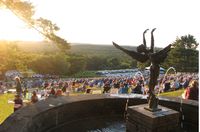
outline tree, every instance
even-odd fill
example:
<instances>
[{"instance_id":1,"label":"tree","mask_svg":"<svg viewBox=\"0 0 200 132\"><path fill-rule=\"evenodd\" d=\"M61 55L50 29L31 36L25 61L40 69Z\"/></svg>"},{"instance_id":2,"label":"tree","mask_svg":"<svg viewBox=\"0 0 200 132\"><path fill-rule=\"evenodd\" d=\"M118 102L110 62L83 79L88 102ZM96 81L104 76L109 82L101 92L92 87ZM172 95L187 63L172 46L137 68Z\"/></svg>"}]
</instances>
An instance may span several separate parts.
<instances>
[{"instance_id":1,"label":"tree","mask_svg":"<svg viewBox=\"0 0 200 132\"><path fill-rule=\"evenodd\" d=\"M150 64L150 61L148 61L144 63L138 62L137 63L137 67L140 69L144 70L146 66L147 68Z\"/></svg>"},{"instance_id":2,"label":"tree","mask_svg":"<svg viewBox=\"0 0 200 132\"><path fill-rule=\"evenodd\" d=\"M120 68L120 62L118 58L112 57L114 58L110 58L107 60L107 64L109 68L110 69L116 69Z\"/></svg>"},{"instance_id":3,"label":"tree","mask_svg":"<svg viewBox=\"0 0 200 132\"><path fill-rule=\"evenodd\" d=\"M199 46L197 45L199 45L194 37L195 36L189 35L185 35L187 36L182 36L181 38L177 38L175 42L173 43L174 49L171 50L166 61L163 65L165 66L163 67L174 67L177 71L184 72L198 72L198 57L199 51L195 49Z\"/></svg>"},{"instance_id":4,"label":"tree","mask_svg":"<svg viewBox=\"0 0 200 132\"><path fill-rule=\"evenodd\" d=\"M89 70L102 70L107 68L106 63L107 65L107 59L106 58L99 55L100 56L96 56L88 57L86 59L86 64L87 62L86 69Z\"/></svg>"},{"instance_id":5,"label":"tree","mask_svg":"<svg viewBox=\"0 0 200 132\"><path fill-rule=\"evenodd\" d=\"M49 20L42 18L38 18L40 19L35 20L34 24L38 27L39 30L43 32L43 33L46 37L47 38L51 40L56 43L58 48L62 51L66 51L65 50L70 48L70 46L66 40L56 35L55 32L59 30L60 29L57 25L53 23Z\"/></svg>"},{"instance_id":6,"label":"tree","mask_svg":"<svg viewBox=\"0 0 200 132\"><path fill-rule=\"evenodd\" d=\"M21 20L22 19L26 21L31 22L32 22L32 16L33 16L35 12L34 10L34 6L29 1L15 0L0 0L0 7L10 9L14 14L19 16Z\"/></svg>"},{"instance_id":7,"label":"tree","mask_svg":"<svg viewBox=\"0 0 200 132\"><path fill-rule=\"evenodd\" d=\"M49 20L45 19L41 17L37 19L34 19L33 16L35 12L34 6L30 2L19 0L0 0L0 6L4 8L6 8L10 10L17 16L22 20L29 26L33 28L43 35L48 39L54 42L58 47L61 51L65 51L65 50L70 48L69 44L66 40L62 38L55 34L57 30L58 32L59 28L56 24L54 24Z\"/></svg>"},{"instance_id":8,"label":"tree","mask_svg":"<svg viewBox=\"0 0 200 132\"><path fill-rule=\"evenodd\" d=\"M69 60L70 64L69 72L71 75L79 72L85 70L86 66L86 62L84 57L82 56L70 56Z\"/></svg>"},{"instance_id":9,"label":"tree","mask_svg":"<svg viewBox=\"0 0 200 132\"><path fill-rule=\"evenodd\" d=\"M29 54L27 54L21 51L20 50L16 44L14 43L16 42L9 42L5 41L0 43L0 70L3 74L8 70L12 70L14 69L19 71L23 71L23 72L28 70L28 65L31 60L31 58L34 58Z\"/></svg>"},{"instance_id":10,"label":"tree","mask_svg":"<svg viewBox=\"0 0 200 132\"><path fill-rule=\"evenodd\" d=\"M30 65L30 69L31 69L37 73L43 74L60 75L65 75L69 73L70 64L68 60L67 56L66 56L62 53L58 53L54 55L43 55L39 56L34 60L32 61Z\"/></svg>"},{"instance_id":11,"label":"tree","mask_svg":"<svg viewBox=\"0 0 200 132\"><path fill-rule=\"evenodd\" d=\"M199 43L197 43L196 39L194 38L195 37L189 34L188 35L182 36L180 37L182 38L177 38L173 44L176 48L177 47L187 49L196 49L198 47Z\"/></svg>"}]
</instances>

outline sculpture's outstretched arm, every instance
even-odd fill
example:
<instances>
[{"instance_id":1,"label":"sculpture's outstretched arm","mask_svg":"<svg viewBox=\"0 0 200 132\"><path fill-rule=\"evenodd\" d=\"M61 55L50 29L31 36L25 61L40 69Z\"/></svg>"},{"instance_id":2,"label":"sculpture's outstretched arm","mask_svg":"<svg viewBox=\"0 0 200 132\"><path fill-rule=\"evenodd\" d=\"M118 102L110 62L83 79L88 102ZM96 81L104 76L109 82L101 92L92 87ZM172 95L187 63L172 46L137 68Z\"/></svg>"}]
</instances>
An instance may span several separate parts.
<instances>
[{"instance_id":1,"label":"sculpture's outstretched arm","mask_svg":"<svg viewBox=\"0 0 200 132\"><path fill-rule=\"evenodd\" d=\"M143 43L146 49L147 46L146 45L145 33L150 29L146 29L143 33Z\"/></svg>"},{"instance_id":2,"label":"sculpture's outstretched arm","mask_svg":"<svg viewBox=\"0 0 200 132\"><path fill-rule=\"evenodd\" d=\"M113 43L113 44L116 48L121 50L130 56L134 59L135 59L140 62L146 62L148 59L148 55L139 53L134 51L130 51L121 47L117 44L114 42Z\"/></svg>"},{"instance_id":3,"label":"sculpture's outstretched arm","mask_svg":"<svg viewBox=\"0 0 200 132\"><path fill-rule=\"evenodd\" d=\"M156 53L152 54L152 58L151 56L152 59L152 62L159 64L163 62L166 58L168 53L170 50L172 45L170 44L163 49Z\"/></svg>"},{"instance_id":4,"label":"sculpture's outstretched arm","mask_svg":"<svg viewBox=\"0 0 200 132\"><path fill-rule=\"evenodd\" d=\"M156 29L155 27L153 30L152 28L151 35L151 45L150 52L153 53L154 51L154 38L153 33Z\"/></svg>"}]
</instances>

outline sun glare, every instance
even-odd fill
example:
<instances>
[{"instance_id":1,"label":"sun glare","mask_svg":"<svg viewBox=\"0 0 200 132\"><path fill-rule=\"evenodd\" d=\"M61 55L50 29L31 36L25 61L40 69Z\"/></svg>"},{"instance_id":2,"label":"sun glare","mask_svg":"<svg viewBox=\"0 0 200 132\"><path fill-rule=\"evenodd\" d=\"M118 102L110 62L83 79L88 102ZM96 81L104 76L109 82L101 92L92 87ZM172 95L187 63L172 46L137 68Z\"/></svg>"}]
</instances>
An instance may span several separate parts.
<instances>
[{"instance_id":1,"label":"sun glare","mask_svg":"<svg viewBox=\"0 0 200 132\"><path fill-rule=\"evenodd\" d=\"M43 39L43 36L38 33L38 32L33 29L29 28L28 25L21 20L10 11L5 9L0 9L0 14L1 18L0 21L0 40L16 40L33 41L38 41Z\"/></svg>"}]
</instances>

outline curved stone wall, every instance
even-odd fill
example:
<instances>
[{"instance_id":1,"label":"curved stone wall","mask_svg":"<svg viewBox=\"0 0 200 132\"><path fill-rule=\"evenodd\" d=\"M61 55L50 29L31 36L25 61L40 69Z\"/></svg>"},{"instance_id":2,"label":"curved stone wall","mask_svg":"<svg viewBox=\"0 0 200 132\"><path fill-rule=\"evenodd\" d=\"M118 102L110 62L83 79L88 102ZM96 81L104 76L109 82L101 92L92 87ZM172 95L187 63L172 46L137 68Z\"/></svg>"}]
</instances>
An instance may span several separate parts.
<instances>
[{"instance_id":1,"label":"curved stone wall","mask_svg":"<svg viewBox=\"0 0 200 132\"><path fill-rule=\"evenodd\" d=\"M81 95L83 96L63 97L65 96L55 98L51 97L45 100L29 106L19 110L7 118L4 122L0 127L0 132L52 132L55 130L61 128L64 124L68 130L65 131L73 131L73 127L82 127L75 125L77 121L81 121L85 122L86 128L87 124L87 120L96 118L100 119L123 118L124 113L127 100L126 96L122 97L116 97L105 95ZM198 132L198 101L183 100L182 106L184 118L183 125L185 130L189 131ZM180 112L180 105L181 100L177 98L172 98L160 97L159 105L161 105L175 110ZM131 97L128 102L129 106L134 105L142 104L146 103L146 99L143 96Z\"/></svg>"}]
</instances>

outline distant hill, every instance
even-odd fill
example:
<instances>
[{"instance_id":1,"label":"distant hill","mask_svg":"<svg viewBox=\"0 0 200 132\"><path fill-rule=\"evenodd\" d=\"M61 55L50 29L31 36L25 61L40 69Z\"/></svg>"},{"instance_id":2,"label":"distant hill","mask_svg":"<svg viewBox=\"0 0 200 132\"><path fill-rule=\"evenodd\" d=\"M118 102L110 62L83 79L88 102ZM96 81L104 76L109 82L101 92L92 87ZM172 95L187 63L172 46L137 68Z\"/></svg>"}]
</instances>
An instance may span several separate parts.
<instances>
[{"instance_id":1,"label":"distant hill","mask_svg":"<svg viewBox=\"0 0 200 132\"><path fill-rule=\"evenodd\" d=\"M32 41L17 41L16 43L18 47L22 50L26 52L35 52L33 53L42 52L53 52L58 51L58 48L53 43L45 41L34 42Z\"/></svg>"},{"instance_id":2,"label":"distant hill","mask_svg":"<svg viewBox=\"0 0 200 132\"><path fill-rule=\"evenodd\" d=\"M128 57L127 55L118 49L117 49L112 45L98 45L82 44L77 44L73 45L72 43L72 46L70 50L68 51L73 54L77 54L89 56L93 55L94 56L100 56L98 55L105 56L119 56ZM125 46L125 48L131 50L135 50L136 47Z\"/></svg>"},{"instance_id":3,"label":"distant hill","mask_svg":"<svg viewBox=\"0 0 200 132\"><path fill-rule=\"evenodd\" d=\"M103 45L99 44L97 45L82 43L71 43L71 49L68 50L68 53L73 54L88 56L93 56L116 57L130 59L132 58L130 57L118 49L117 49L112 45ZM59 50L56 46L56 45L51 42L45 41L34 42L32 41L15 41L15 43L22 51L36 53L50 53L59 52ZM129 50L136 50L136 46L122 46L125 48Z\"/></svg>"},{"instance_id":4,"label":"distant hill","mask_svg":"<svg viewBox=\"0 0 200 132\"><path fill-rule=\"evenodd\" d=\"M71 44L71 49L68 50L69 53L74 54L89 56L103 56L120 57L130 57L121 51L117 49L112 45L102 45L84 44L78 43L80 44ZM22 50L26 52L32 52L34 53L49 52L47 53L59 51L57 47L53 43L47 42L22 42L18 41L17 43L16 41L17 46ZM127 49L131 50L135 50L136 48L137 47L129 46L122 46L125 47Z\"/></svg>"}]
</instances>

